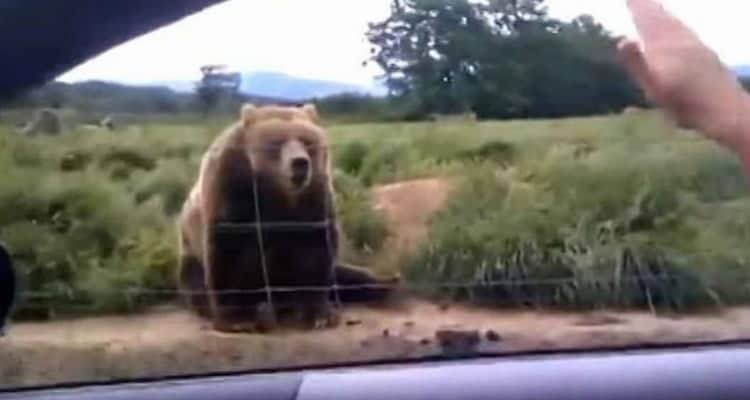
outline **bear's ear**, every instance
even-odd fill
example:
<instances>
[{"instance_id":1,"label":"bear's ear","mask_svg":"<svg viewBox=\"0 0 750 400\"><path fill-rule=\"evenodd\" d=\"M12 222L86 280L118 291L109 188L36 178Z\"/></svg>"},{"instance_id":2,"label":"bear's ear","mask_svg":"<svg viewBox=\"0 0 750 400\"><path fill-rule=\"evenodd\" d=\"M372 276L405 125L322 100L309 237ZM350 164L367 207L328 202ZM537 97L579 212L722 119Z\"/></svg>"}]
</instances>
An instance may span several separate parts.
<instances>
[{"instance_id":1,"label":"bear's ear","mask_svg":"<svg viewBox=\"0 0 750 400\"><path fill-rule=\"evenodd\" d=\"M302 106L302 110L309 119L314 122L319 122L319 115L317 109L315 105L311 103L308 103Z\"/></svg>"},{"instance_id":2,"label":"bear's ear","mask_svg":"<svg viewBox=\"0 0 750 400\"><path fill-rule=\"evenodd\" d=\"M255 122L256 118L256 112L258 108L254 105L250 103L247 103L242 106L240 116L243 127L247 127L251 125Z\"/></svg>"}]
</instances>

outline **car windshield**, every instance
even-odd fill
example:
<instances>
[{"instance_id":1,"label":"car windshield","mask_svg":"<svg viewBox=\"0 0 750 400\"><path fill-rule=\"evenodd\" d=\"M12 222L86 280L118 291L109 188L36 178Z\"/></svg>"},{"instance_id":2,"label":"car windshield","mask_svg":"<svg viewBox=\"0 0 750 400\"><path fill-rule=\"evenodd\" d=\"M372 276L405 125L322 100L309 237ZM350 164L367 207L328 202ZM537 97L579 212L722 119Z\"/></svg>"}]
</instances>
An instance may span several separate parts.
<instances>
[{"instance_id":1,"label":"car windshield","mask_svg":"<svg viewBox=\"0 0 750 400\"><path fill-rule=\"evenodd\" d=\"M9 255L0 259L0 390L33 386L369 362L545 350L742 339L750 335L750 195L741 159L693 129L681 128L652 103L618 58L618 39L636 34L625 1L577 0L379 0L259 1L228 0L112 48L19 95L3 99L0 109L0 242ZM727 0L720 8L669 0L665 4L698 31L741 79L750 75L750 54L740 40L745 6ZM8 322L3 312L16 286Z\"/></svg>"}]
</instances>

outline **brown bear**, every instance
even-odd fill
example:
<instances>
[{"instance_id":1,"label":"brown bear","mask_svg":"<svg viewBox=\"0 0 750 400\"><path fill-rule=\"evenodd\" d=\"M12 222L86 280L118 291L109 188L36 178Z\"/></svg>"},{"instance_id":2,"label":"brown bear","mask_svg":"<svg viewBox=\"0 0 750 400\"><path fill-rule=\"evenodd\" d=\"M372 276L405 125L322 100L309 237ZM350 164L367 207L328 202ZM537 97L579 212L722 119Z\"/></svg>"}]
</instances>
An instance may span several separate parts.
<instances>
[{"instance_id":1,"label":"brown bear","mask_svg":"<svg viewBox=\"0 0 750 400\"><path fill-rule=\"evenodd\" d=\"M225 130L210 146L201 163L199 175L179 217L180 249L179 288L188 305L200 315L212 320L213 328L220 331L246 330L250 325L262 330L274 327L278 311L289 309L301 316L312 327L336 325L338 317L331 304L331 288L335 282L341 285L371 285L382 283L365 270L338 265L339 235L335 213L327 133L319 124L319 116L314 106L290 107L271 106L257 107L249 104L242 107L240 120ZM369 300L382 297L383 290L339 292L345 300ZM285 288L274 292L269 303L266 282L273 288ZM295 287L307 287L315 290L287 290Z\"/></svg>"}]
</instances>

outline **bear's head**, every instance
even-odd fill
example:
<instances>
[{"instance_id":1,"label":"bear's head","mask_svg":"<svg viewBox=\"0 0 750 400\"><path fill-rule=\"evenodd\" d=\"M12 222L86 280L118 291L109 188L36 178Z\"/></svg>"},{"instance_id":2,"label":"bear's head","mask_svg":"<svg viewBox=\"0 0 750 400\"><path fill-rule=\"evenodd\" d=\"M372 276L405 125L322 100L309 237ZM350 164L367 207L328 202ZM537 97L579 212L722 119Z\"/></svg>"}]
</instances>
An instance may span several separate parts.
<instances>
[{"instance_id":1,"label":"bear's head","mask_svg":"<svg viewBox=\"0 0 750 400\"><path fill-rule=\"evenodd\" d=\"M273 106L257 107L251 104L247 104L242 107L241 116L241 127L243 134L243 145L252 164L255 173L271 177L276 184L287 193L294 195L303 192L314 183L327 182L329 169L327 134L319 124L319 118L315 105L309 104L299 107L291 107Z\"/></svg>"}]
</instances>

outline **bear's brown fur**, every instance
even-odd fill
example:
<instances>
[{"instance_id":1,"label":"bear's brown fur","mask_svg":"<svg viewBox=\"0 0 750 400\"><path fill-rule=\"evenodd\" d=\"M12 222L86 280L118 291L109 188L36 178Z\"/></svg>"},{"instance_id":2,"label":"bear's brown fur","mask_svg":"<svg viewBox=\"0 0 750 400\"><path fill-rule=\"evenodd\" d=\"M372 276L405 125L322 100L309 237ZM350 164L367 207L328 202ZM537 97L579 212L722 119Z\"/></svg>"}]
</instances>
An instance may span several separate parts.
<instances>
[{"instance_id":1,"label":"bear's brown fur","mask_svg":"<svg viewBox=\"0 0 750 400\"><path fill-rule=\"evenodd\" d=\"M179 287L189 306L202 316L212 320L214 329L222 331L246 330L248 325L269 329L275 322L276 312L290 307L313 326L336 324L337 314L331 307L329 290L275 292L272 297L274 309L270 309L264 289L266 278L262 267L264 261L271 287L308 287L327 288L333 285L336 272L340 273L339 284L373 284L379 282L367 271L341 266L336 268L339 245L339 236L334 209L327 138L314 106L292 107L257 107L248 104L242 108L240 121L227 128L212 144L202 160L199 176L184 206L178 221L180 237L180 256ZM255 229L239 233L216 230L217 223L250 224L258 222L257 214L264 223L328 222L328 226L278 230L263 229L260 235ZM359 294L361 299L382 295L382 291ZM358 294L344 293L349 300L357 300Z\"/></svg>"}]
</instances>

